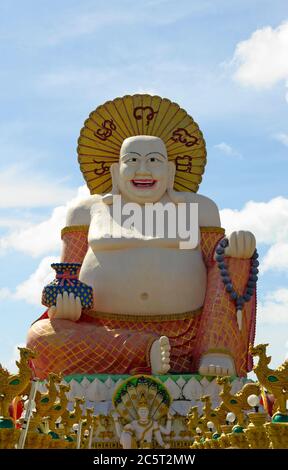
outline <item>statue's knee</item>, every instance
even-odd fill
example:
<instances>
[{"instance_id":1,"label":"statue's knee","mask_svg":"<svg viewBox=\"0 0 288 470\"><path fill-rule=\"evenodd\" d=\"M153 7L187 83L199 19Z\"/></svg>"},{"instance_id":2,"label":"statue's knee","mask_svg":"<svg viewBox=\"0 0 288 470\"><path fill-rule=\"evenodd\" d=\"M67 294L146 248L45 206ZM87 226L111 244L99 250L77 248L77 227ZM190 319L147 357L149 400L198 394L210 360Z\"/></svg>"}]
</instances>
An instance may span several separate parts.
<instances>
[{"instance_id":1,"label":"statue's knee","mask_svg":"<svg viewBox=\"0 0 288 470\"><path fill-rule=\"evenodd\" d=\"M57 337L59 340L65 330L63 323L63 321L59 320L54 321L50 321L50 319L44 319L36 322L31 326L28 332L27 339L27 346L35 349L39 351L40 347L45 345L48 343L52 343L57 342Z\"/></svg>"}]
</instances>

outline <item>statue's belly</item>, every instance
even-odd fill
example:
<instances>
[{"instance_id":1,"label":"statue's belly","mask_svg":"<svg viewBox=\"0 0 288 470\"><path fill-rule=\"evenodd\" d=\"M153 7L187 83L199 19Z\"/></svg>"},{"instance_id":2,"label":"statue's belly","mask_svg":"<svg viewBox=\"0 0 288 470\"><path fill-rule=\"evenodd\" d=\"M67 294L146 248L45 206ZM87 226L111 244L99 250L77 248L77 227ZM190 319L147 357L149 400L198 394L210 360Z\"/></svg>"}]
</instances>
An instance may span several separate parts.
<instances>
[{"instance_id":1,"label":"statue's belly","mask_svg":"<svg viewBox=\"0 0 288 470\"><path fill-rule=\"evenodd\" d=\"M189 250L149 248L103 251L98 252L96 257L93 251L89 249L83 263L80 274L80 280L93 287L94 291L94 309L102 312L139 314L180 313L196 309L203 306L206 288L206 269L202 259L201 251L195 250Z\"/></svg>"}]
</instances>

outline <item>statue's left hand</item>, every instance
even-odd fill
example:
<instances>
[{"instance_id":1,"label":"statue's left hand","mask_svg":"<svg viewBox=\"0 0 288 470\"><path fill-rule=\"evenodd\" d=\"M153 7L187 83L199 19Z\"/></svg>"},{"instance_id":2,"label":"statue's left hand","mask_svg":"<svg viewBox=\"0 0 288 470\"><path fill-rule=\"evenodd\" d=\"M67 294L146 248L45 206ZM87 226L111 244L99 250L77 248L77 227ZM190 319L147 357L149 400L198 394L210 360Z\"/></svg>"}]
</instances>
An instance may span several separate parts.
<instances>
[{"instance_id":1,"label":"statue's left hand","mask_svg":"<svg viewBox=\"0 0 288 470\"><path fill-rule=\"evenodd\" d=\"M225 256L237 258L247 259L251 258L255 250L256 246L256 241L255 237L252 232L246 231L236 231L232 232L228 238L229 244L225 249Z\"/></svg>"},{"instance_id":2,"label":"statue's left hand","mask_svg":"<svg viewBox=\"0 0 288 470\"><path fill-rule=\"evenodd\" d=\"M63 319L67 320L76 321L80 319L81 313L82 305L81 307L81 302L79 297L75 297L73 293L68 294L66 291L62 294L57 294L56 306L50 307L48 311L48 315L50 319Z\"/></svg>"}]
</instances>

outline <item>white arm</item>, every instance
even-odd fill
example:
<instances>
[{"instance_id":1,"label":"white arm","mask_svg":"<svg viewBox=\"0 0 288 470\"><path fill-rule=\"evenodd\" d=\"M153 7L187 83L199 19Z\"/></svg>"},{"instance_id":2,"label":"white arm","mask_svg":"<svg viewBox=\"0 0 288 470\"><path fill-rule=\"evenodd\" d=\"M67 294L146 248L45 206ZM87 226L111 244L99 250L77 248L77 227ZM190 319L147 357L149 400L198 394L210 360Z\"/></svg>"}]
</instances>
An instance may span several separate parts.
<instances>
[{"instance_id":1,"label":"white arm","mask_svg":"<svg viewBox=\"0 0 288 470\"><path fill-rule=\"evenodd\" d=\"M171 432L172 422L172 418L168 418L165 426L160 425L160 430L162 434L169 435Z\"/></svg>"},{"instance_id":2,"label":"white arm","mask_svg":"<svg viewBox=\"0 0 288 470\"><path fill-rule=\"evenodd\" d=\"M161 447L164 447L165 445L165 444L162 438L161 433L159 428L158 427L155 431L154 429L154 435L156 439L156 440Z\"/></svg>"},{"instance_id":3,"label":"white arm","mask_svg":"<svg viewBox=\"0 0 288 470\"><path fill-rule=\"evenodd\" d=\"M63 295L58 294L55 306L50 307L48 311L48 315L50 319L65 319L73 321L76 321L80 319L82 308L80 298L76 297L71 293L64 292ZM77 225L90 225L91 216L90 211L92 205L95 201L95 196L89 196L88 198L75 202L68 208L66 216L66 227L69 227ZM63 254L61 256L62 259Z\"/></svg>"},{"instance_id":4,"label":"white arm","mask_svg":"<svg viewBox=\"0 0 288 470\"><path fill-rule=\"evenodd\" d=\"M167 414L167 418L166 425L164 426L160 426L160 430L162 434L168 435L171 433L172 421L174 414L175 416L175 412L171 407Z\"/></svg>"},{"instance_id":5,"label":"white arm","mask_svg":"<svg viewBox=\"0 0 288 470\"><path fill-rule=\"evenodd\" d=\"M120 440L123 429L123 428L119 420L120 416L118 413L114 412L113 411L112 416L114 421L116 433L119 439Z\"/></svg>"}]
</instances>

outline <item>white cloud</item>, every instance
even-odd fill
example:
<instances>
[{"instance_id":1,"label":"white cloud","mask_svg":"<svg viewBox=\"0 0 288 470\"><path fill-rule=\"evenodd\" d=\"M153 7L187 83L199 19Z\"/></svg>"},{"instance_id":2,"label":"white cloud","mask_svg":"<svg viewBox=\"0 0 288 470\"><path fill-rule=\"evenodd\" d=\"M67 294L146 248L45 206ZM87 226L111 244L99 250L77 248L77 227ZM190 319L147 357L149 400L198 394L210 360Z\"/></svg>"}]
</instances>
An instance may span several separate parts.
<instances>
[{"instance_id":1,"label":"white cloud","mask_svg":"<svg viewBox=\"0 0 288 470\"><path fill-rule=\"evenodd\" d=\"M234 54L232 62L237 68L234 75L235 80L244 85L249 85L258 88L268 88L280 81L288 79L288 22L287 20L274 29L270 25L257 30L251 35L249 39L243 41L237 44Z\"/></svg>"},{"instance_id":2,"label":"white cloud","mask_svg":"<svg viewBox=\"0 0 288 470\"><path fill-rule=\"evenodd\" d=\"M50 282L55 278L55 273L51 267L51 264L55 262L59 262L59 257L52 256L48 256L43 258L35 272L31 274L29 278L17 286L13 298L18 299L25 300L27 303L39 305L41 304L41 296L43 288L46 285Z\"/></svg>"},{"instance_id":3,"label":"white cloud","mask_svg":"<svg viewBox=\"0 0 288 470\"><path fill-rule=\"evenodd\" d=\"M288 146L288 134L283 133L279 133L275 135L274 134L274 139L277 140L283 144L283 145Z\"/></svg>"},{"instance_id":4,"label":"white cloud","mask_svg":"<svg viewBox=\"0 0 288 470\"><path fill-rule=\"evenodd\" d=\"M12 294L10 289L9 289L5 287L4 288L0 288L0 301L4 300L11 297Z\"/></svg>"},{"instance_id":5,"label":"white cloud","mask_svg":"<svg viewBox=\"0 0 288 470\"><path fill-rule=\"evenodd\" d=\"M270 247L263 260L261 264L261 274L269 270L279 271L283 271L288 273L288 243L276 243Z\"/></svg>"},{"instance_id":6,"label":"white cloud","mask_svg":"<svg viewBox=\"0 0 288 470\"><path fill-rule=\"evenodd\" d=\"M0 216L0 228L13 229L18 229L31 226L32 222L26 219L20 218L16 218L12 216L5 216L7 217Z\"/></svg>"},{"instance_id":7,"label":"white cloud","mask_svg":"<svg viewBox=\"0 0 288 470\"><path fill-rule=\"evenodd\" d=\"M251 230L255 235L258 243L271 244L288 241L288 199L281 197L276 197L267 202L259 202L249 201L241 210L225 209L221 210L221 219L223 227L225 227L228 233L230 233L235 230Z\"/></svg>"},{"instance_id":8,"label":"white cloud","mask_svg":"<svg viewBox=\"0 0 288 470\"><path fill-rule=\"evenodd\" d=\"M221 143L214 145L214 148L218 150L222 153L228 156L235 157L241 157L241 155L237 150L233 149L230 145L225 142L221 142Z\"/></svg>"},{"instance_id":9,"label":"white cloud","mask_svg":"<svg viewBox=\"0 0 288 470\"><path fill-rule=\"evenodd\" d=\"M15 300L23 300L29 304L37 305L41 305L41 298L43 287L50 283L55 277L55 273L51 266L52 263L59 262L59 256L45 256L40 262L36 270L30 275L28 279L19 284L13 291L5 287L0 289L0 300L10 299Z\"/></svg>"},{"instance_id":10,"label":"white cloud","mask_svg":"<svg viewBox=\"0 0 288 470\"><path fill-rule=\"evenodd\" d=\"M9 250L19 251L35 257L42 255L49 252L59 252L61 243L60 234L61 229L65 226L65 216L66 210L65 206L61 206L54 209L50 218L40 223L31 226L27 228L18 228L0 239L0 254L5 254Z\"/></svg>"},{"instance_id":11,"label":"white cloud","mask_svg":"<svg viewBox=\"0 0 288 470\"><path fill-rule=\"evenodd\" d=\"M21 165L14 165L4 169L0 173L0 208L10 208L54 206L54 205L62 203L73 197L75 190L65 187L64 182L59 180L54 180L46 176L39 173L31 172L26 168L21 167Z\"/></svg>"},{"instance_id":12,"label":"white cloud","mask_svg":"<svg viewBox=\"0 0 288 470\"><path fill-rule=\"evenodd\" d=\"M288 289L282 288L267 294L262 302L258 302L258 319L259 323L288 323L288 312L287 308L288 302Z\"/></svg>"},{"instance_id":13,"label":"white cloud","mask_svg":"<svg viewBox=\"0 0 288 470\"><path fill-rule=\"evenodd\" d=\"M262 243L266 245L271 245L268 250L261 263L261 273L271 270L288 272L288 200L282 197L278 197L266 202L258 202L250 201L240 210L224 209L220 211L222 224L228 234L236 230L248 230L253 232L257 240L257 244Z\"/></svg>"},{"instance_id":14,"label":"white cloud","mask_svg":"<svg viewBox=\"0 0 288 470\"><path fill-rule=\"evenodd\" d=\"M51 215L48 219L37 224L15 230L0 239L0 253L4 254L9 250L14 250L23 252L35 257L47 254L56 253L60 252L61 240L60 233L65 224L66 213L70 204L74 204L78 200L89 195L88 187L82 186L78 188L77 195L65 205L59 206L53 210Z\"/></svg>"},{"instance_id":15,"label":"white cloud","mask_svg":"<svg viewBox=\"0 0 288 470\"><path fill-rule=\"evenodd\" d=\"M20 361L19 360L20 353L18 347L24 347L27 345L24 343L20 343L18 344L13 346L13 348L11 351L10 358L5 361L1 362L2 366L7 369L10 373L14 373L18 372L18 368L16 364L16 361Z\"/></svg>"}]
</instances>

